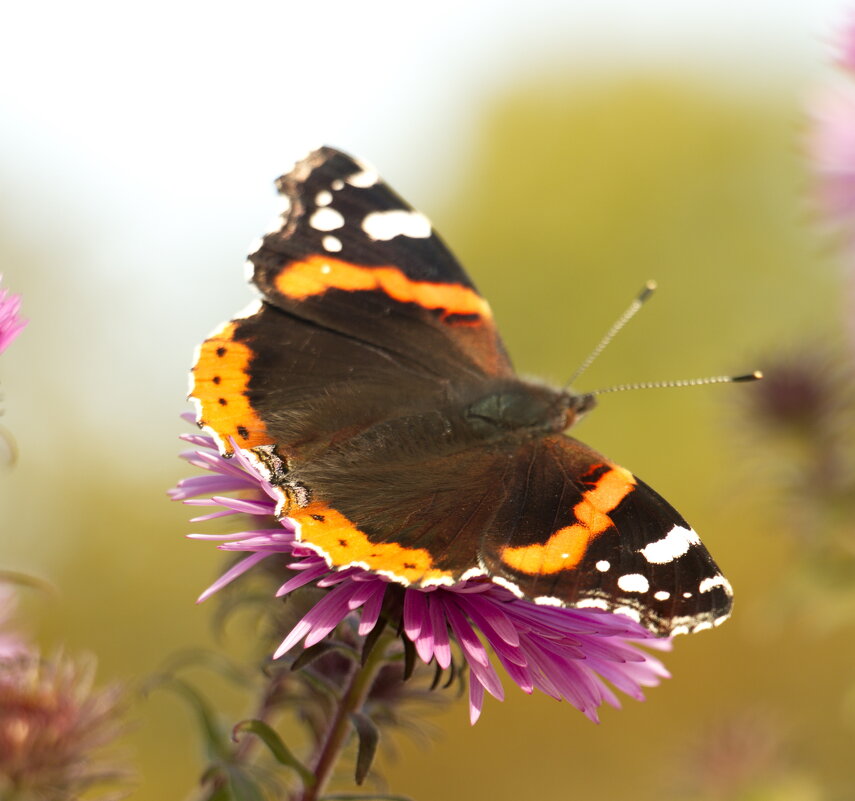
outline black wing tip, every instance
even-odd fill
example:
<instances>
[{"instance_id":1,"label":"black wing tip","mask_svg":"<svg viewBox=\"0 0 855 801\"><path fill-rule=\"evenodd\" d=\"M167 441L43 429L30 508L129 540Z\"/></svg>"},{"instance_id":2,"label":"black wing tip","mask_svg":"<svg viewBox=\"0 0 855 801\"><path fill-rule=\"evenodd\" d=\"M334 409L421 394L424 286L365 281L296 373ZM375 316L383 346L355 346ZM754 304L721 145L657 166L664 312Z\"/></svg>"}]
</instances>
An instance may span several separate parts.
<instances>
[{"instance_id":1,"label":"black wing tip","mask_svg":"<svg viewBox=\"0 0 855 801\"><path fill-rule=\"evenodd\" d=\"M329 173L326 177L329 181L336 177L344 179L358 172L368 169L370 167L348 153L328 145L323 145L311 151L295 163L291 170L279 177L276 182L278 191L292 199L299 196L301 187L310 177L313 173L322 168Z\"/></svg>"}]
</instances>

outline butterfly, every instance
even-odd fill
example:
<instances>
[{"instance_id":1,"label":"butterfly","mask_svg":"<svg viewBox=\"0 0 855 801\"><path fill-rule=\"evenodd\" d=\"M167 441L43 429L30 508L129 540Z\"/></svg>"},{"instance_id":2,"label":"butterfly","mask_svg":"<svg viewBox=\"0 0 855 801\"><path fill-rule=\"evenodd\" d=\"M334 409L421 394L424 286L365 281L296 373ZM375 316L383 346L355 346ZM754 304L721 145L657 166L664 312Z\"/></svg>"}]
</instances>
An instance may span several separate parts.
<instances>
[{"instance_id":1,"label":"butterfly","mask_svg":"<svg viewBox=\"0 0 855 801\"><path fill-rule=\"evenodd\" d=\"M706 629L727 619L732 605L732 589L693 530L674 508L639 478L564 432L593 407L594 397L521 379L514 371L488 304L424 215L405 203L369 166L331 147L311 152L276 183L285 203L279 227L266 235L249 257L249 275L262 297L207 338L198 349L190 383L198 424L213 435L225 456L237 448L250 457L278 495L277 516L290 518L300 538L336 569L359 566L407 586L424 588L487 579L534 603L620 612L662 636Z\"/></svg>"}]
</instances>

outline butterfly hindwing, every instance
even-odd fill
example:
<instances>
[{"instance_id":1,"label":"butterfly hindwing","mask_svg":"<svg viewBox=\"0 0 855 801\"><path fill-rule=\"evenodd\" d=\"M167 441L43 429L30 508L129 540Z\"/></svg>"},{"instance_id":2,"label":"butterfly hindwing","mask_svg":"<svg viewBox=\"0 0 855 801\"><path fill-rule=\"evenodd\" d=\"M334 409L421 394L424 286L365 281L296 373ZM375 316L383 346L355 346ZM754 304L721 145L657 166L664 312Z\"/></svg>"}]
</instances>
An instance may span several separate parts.
<instances>
[{"instance_id":1,"label":"butterfly hindwing","mask_svg":"<svg viewBox=\"0 0 855 801\"><path fill-rule=\"evenodd\" d=\"M623 467L615 465L579 441L563 435L535 440L517 455L516 484L490 530L485 533L480 560L493 576L502 577L527 597L542 603L594 608L625 613L661 634L694 630L711 626L727 618L733 601L730 586L688 523L658 494Z\"/></svg>"}]
</instances>

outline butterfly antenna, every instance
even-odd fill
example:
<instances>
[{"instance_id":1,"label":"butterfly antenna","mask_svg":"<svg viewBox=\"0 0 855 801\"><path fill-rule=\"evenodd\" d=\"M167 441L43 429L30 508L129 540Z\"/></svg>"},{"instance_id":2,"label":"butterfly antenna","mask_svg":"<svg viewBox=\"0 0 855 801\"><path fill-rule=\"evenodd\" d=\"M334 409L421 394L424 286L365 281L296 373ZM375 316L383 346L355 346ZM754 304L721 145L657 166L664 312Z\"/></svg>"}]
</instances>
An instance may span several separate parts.
<instances>
[{"instance_id":1,"label":"butterfly antenna","mask_svg":"<svg viewBox=\"0 0 855 801\"><path fill-rule=\"evenodd\" d=\"M761 371L755 371L748 374L733 376L718 376L690 379L684 379L656 382L647 382L617 385L585 393L585 395L594 396L608 393L628 390L677 387L700 386L713 384L750 382L762 379L763 375Z\"/></svg>"},{"instance_id":2,"label":"butterfly antenna","mask_svg":"<svg viewBox=\"0 0 855 801\"><path fill-rule=\"evenodd\" d=\"M649 280L626 310L615 322L593 350L572 375L565 385L565 389L570 386L585 372L617 334L636 314L657 288L656 281Z\"/></svg>"}]
</instances>

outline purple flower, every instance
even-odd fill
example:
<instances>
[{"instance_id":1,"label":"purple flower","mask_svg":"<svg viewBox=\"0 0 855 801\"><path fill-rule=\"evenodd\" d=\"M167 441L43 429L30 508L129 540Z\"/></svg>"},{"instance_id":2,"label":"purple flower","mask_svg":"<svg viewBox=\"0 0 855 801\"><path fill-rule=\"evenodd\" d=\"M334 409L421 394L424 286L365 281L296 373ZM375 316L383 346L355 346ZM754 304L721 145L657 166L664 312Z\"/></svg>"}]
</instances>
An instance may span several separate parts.
<instances>
[{"instance_id":1,"label":"purple flower","mask_svg":"<svg viewBox=\"0 0 855 801\"><path fill-rule=\"evenodd\" d=\"M7 290L0 288L0 354L8 347L26 325L27 321L18 316L21 300L19 295L10 294Z\"/></svg>"},{"instance_id":2,"label":"purple flower","mask_svg":"<svg viewBox=\"0 0 855 801\"><path fill-rule=\"evenodd\" d=\"M661 663L638 646L667 651L671 640L659 639L628 617L590 609L568 609L538 605L518 598L504 588L485 580L465 581L451 587L405 588L363 568L331 569L321 555L300 542L290 519L275 519L275 492L239 448L229 460L220 455L211 437L195 434L182 437L199 449L182 454L188 462L209 472L181 481L169 496L189 504L216 509L193 520L197 522L237 514L258 518L260 527L224 535L190 534L190 538L218 542L219 549L249 554L233 565L198 598L203 601L269 556L282 560L284 582L275 594L281 597L309 584L327 591L286 636L273 656L279 658L302 642L306 648L322 641L349 615L359 615L358 633L365 636L375 628L392 593L401 596L399 625L421 660L448 669L453 659L452 643L456 643L469 668L469 705L472 724L480 717L485 691L501 701L505 692L490 655L494 654L510 678L527 694L537 689L557 699L565 699L597 722L597 708L604 702L619 708L619 700L609 685L638 700L643 700L642 687L655 685L669 674Z\"/></svg>"}]
</instances>

